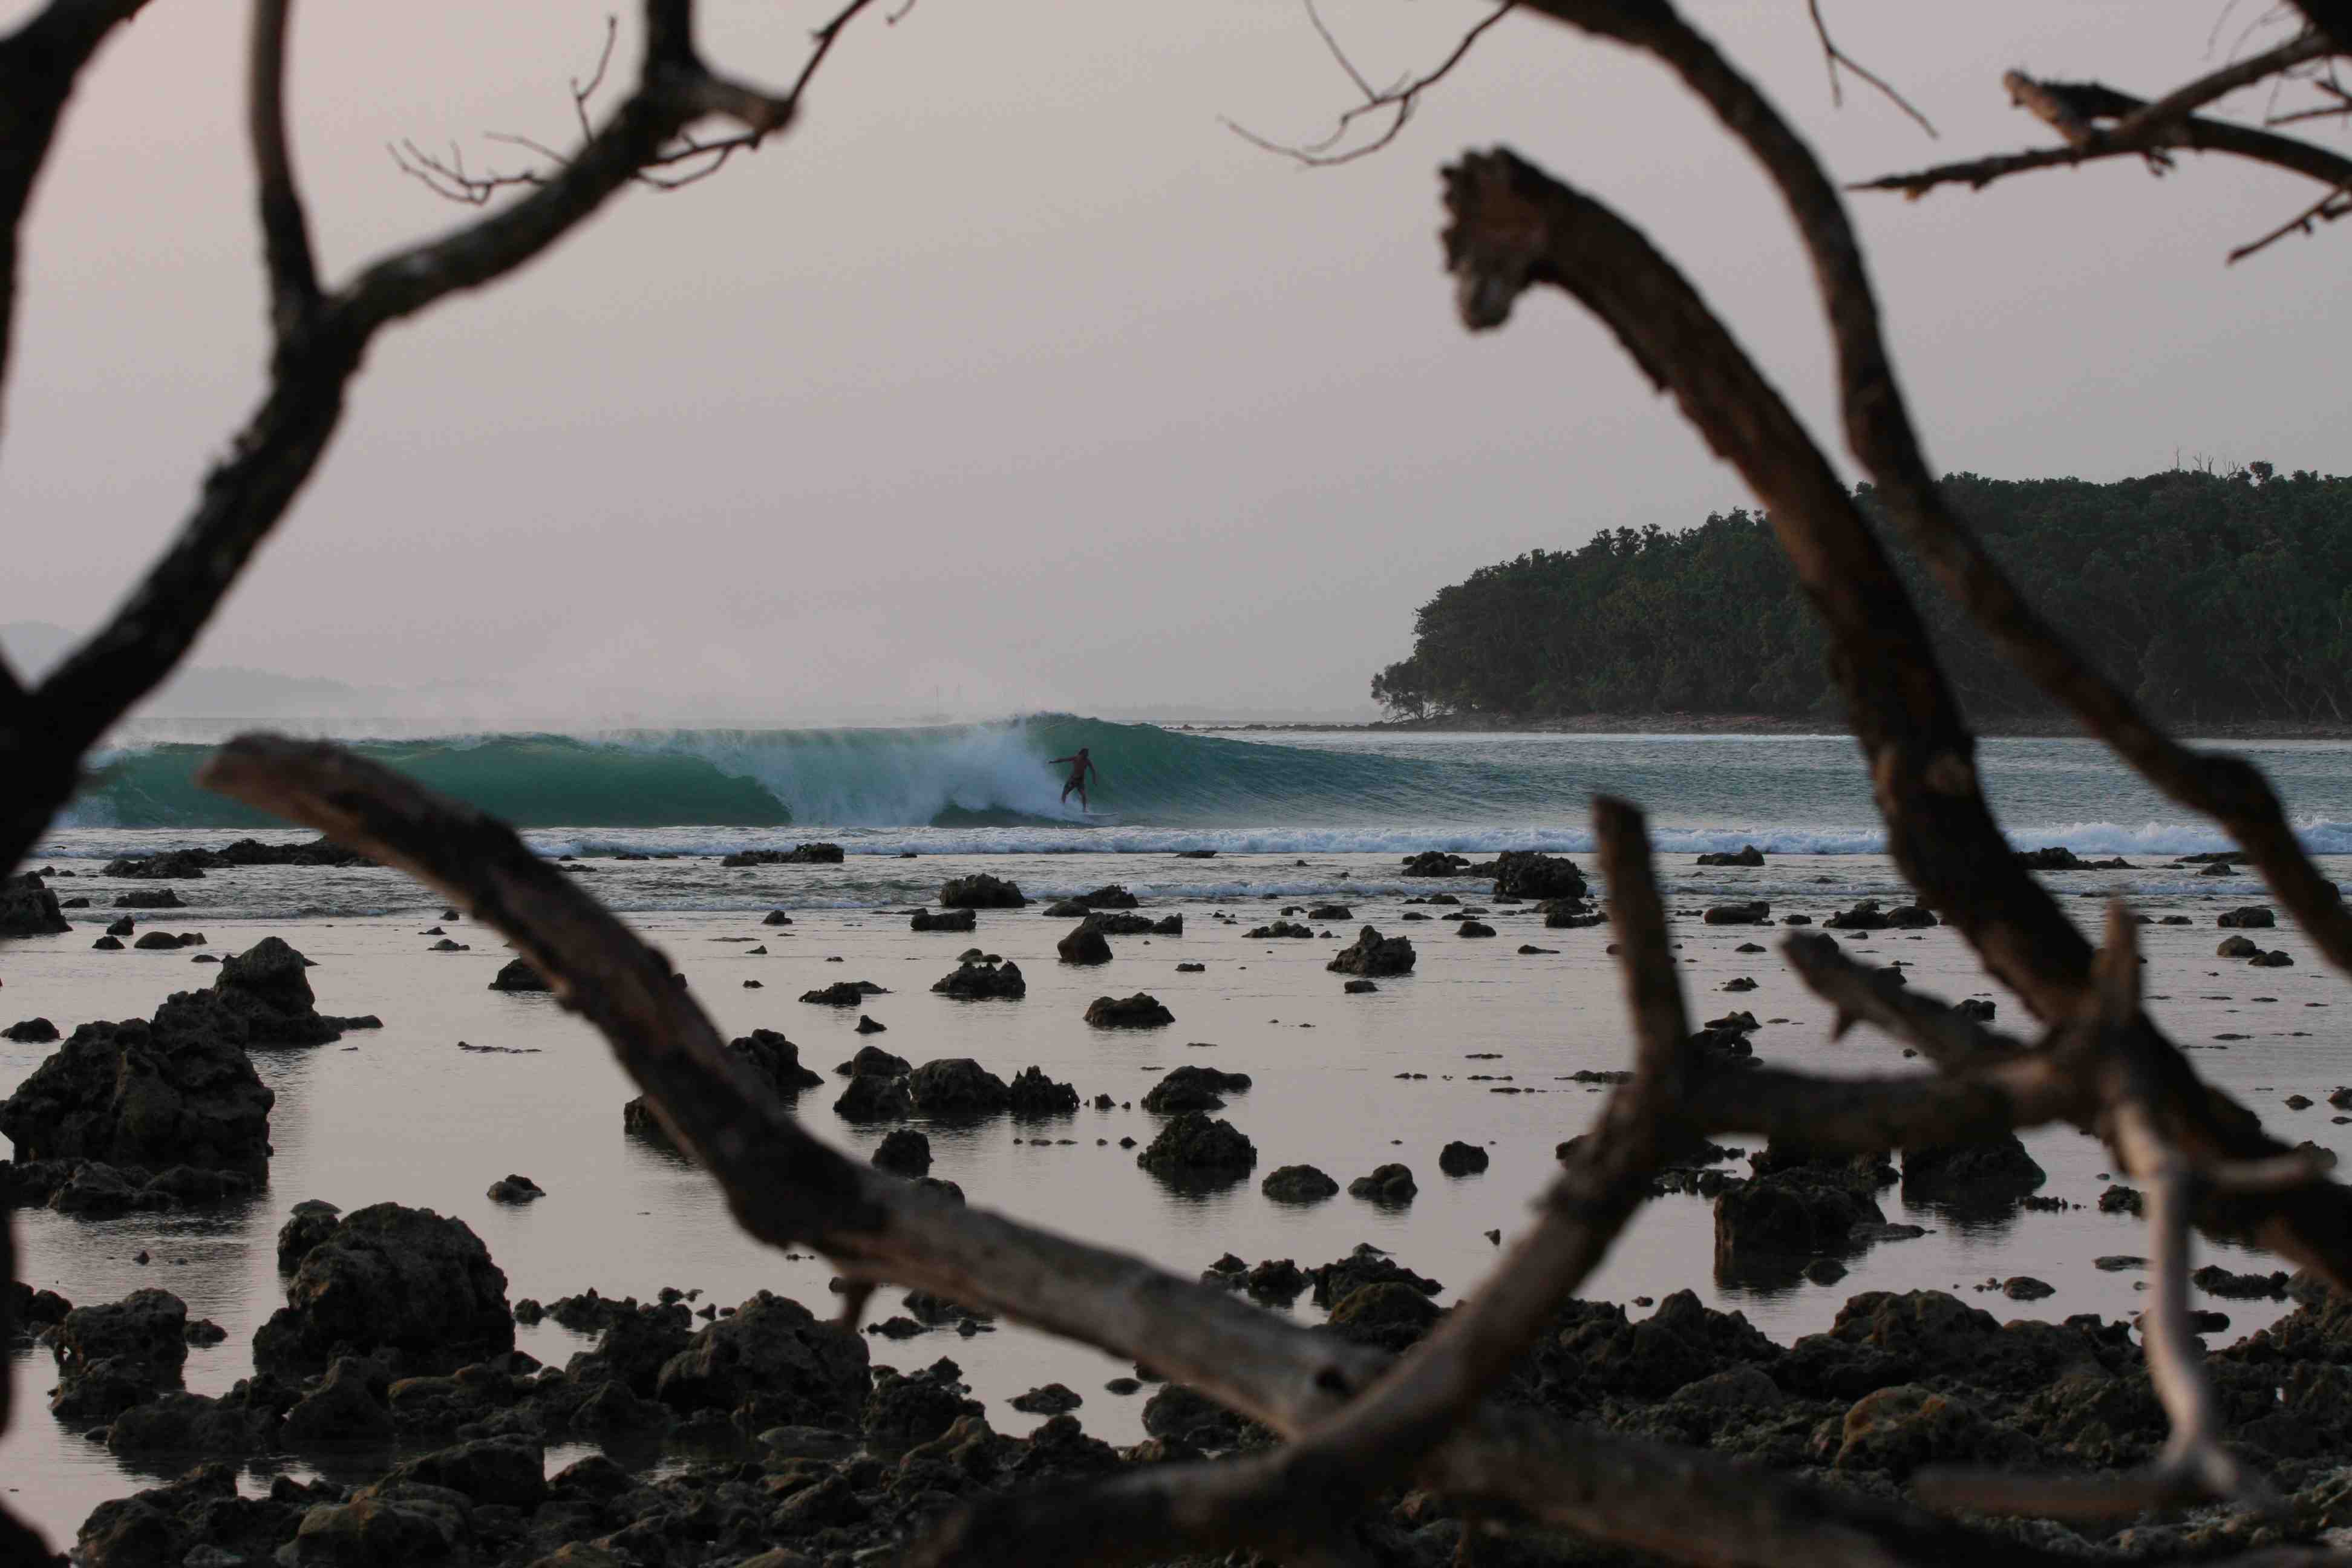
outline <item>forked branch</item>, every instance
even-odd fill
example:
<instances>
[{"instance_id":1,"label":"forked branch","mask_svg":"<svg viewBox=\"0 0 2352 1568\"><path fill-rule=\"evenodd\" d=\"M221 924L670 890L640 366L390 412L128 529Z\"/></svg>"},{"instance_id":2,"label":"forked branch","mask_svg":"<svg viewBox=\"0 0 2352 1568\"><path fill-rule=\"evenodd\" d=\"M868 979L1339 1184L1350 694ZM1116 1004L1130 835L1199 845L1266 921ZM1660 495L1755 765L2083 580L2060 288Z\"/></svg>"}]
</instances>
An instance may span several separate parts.
<instances>
[{"instance_id":1,"label":"forked branch","mask_svg":"<svg viewBox=\"0 0 2352 1568\"><path fill-rule=\"evenodd\" d=\"M1516 8L1521 0L1503 0L1491 14L1469 28L1438 66L1420 76L1405 78L1384 89L1375 88L1358 68L1321 16L1314 0L1303 0L1310 21L1329 54L1366 100L1342 112L1328 135L1316 142L1296 144L1281 142L1255 132L1229 118L1220 119L1229 131L1260 149L1290 158L1307 167L1327 167L1346 163L1373 154L1393 142L1410 121L1425 92L1451 74L1486 34ZM1386 114L1387 121L1370 140L1339 151L1361 121Z\"/></svg>"}]
</instances>

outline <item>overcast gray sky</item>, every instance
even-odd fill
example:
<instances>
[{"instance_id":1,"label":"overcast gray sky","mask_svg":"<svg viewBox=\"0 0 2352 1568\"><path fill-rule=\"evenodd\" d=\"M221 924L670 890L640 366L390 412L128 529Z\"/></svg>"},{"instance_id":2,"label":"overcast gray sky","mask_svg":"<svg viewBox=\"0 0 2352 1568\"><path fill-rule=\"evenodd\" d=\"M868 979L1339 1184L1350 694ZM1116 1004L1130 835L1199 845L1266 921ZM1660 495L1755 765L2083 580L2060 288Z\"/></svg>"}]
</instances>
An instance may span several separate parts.
<instances>
[{"instance_id":1,"label":"overcast gray sky","mask_svg":"<svg viewBox=\"0 0 2352 1568\"><path fill-rule=\"evenodd\" d=\"M1782 213L1746 159L1658 67L1532 16L1506 18L1385 153L1343 169L1305 173L1229 135L1221 113L1277 138L1318 135L1351 91L1289 0L1072 5L1061 0L923 0L895 27L864 18L830 60L793 134L687 193L632 193L531 268L382 339L334 447L195 658L436 692L455 722L741 718L794 724L929 710L1365 710L1369 675L1408 649L1412 608L1478 564L1621 524L1683 527L1747 497L1601 334L1558 295L1535 300L1498 335L1465 335L1439 270L1436 166L1467 146L1501 142L1613 201L1689 270L1819 432L1834 437L1821 319ZM2104 479L2170 467L2176 451L2342 471L2348 235L2328 231L2225 269L2223 254L2312 199L2287 176L2190 157L2162 181L2126 161L1916 202L1855 196L1899 363L1939 468ZM0 620L95 621L187 510L205 466L255 399L264 346L248 178L236 124L243 10L211 0L156 0L86 78L33 215L0 487L9 542ZM2259 6L1994 0L1969 5L1826 0L1843 46L1900 83L1944 132L1934 142L1866 91L1832 109L1801 0L1696 1L1686 7L1849 178L2043 141L1998 85L2004 68L2158 91L2226 58ZM329 274L466 216L397 174L386 143L458 142L473 164L518 163L482 132L568 135L566 79L593 60L605 5L411 0L299 8L293 79L298 156ZM1427 67L1484 8L1438 0L1328 0L1324 14L1376 78ZM786 80L824 8L766 0L707 0L706 53L735 72Z\"/></svg>"}]
</instances>

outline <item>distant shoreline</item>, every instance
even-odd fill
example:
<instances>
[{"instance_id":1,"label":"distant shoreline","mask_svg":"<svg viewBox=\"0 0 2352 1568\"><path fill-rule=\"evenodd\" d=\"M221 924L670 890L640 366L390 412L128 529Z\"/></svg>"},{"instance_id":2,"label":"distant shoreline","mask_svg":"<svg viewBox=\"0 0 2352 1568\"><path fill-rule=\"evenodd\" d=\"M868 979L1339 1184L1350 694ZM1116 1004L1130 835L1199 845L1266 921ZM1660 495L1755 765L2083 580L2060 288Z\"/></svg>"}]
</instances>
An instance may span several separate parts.
<instances>
[{"instance_id":1,"label":"distant shoreline","mask_svg":"<svg viewBox=\"0 0 2352 1568\"><path fill-rule=\"evenodd\" d=\"M1452 715L1424 719L1353 722L1162 722L1166 728L1196 731L1299 731L1389 733L1446 733L1826 735L1843 734L1843 725L1831 720L1759 714L1665 712L1662 713L1504 718L1483 715ZM2207 722L2179 733L2185 740L2275 741L2352 740L2352 724L2256 719L2225 723ZM2081 728L2063 721L1990 719L1974 721L1977 734L1990 738L2090 738Z\"/></svg>"}]
</instances>

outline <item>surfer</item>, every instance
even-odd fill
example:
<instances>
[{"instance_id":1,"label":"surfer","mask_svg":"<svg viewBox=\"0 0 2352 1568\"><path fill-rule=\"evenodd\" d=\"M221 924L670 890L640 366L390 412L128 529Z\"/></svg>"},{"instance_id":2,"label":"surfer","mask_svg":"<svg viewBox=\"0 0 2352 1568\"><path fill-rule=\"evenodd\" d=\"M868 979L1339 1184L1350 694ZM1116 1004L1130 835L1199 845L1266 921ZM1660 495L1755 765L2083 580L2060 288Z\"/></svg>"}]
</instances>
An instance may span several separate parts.
<instances>
[{"instance_id":1,"label":"surfer","mask_svg":"<svg viewBox=\"0 0 2352 1568\"><path fill-rule=\"evenodd\" d=\"M1098 776L1098 770L1091 761L1087 748L1082 746L1074 755L1051 759L1053 764L1071 763L1071 771L1061 793L1061 802L1066 804L1070 794L1074 791L1079 795L1082 813L1089 810L1087 791L1087 777L1091 772Z\"/></svg>"}]
</instances>

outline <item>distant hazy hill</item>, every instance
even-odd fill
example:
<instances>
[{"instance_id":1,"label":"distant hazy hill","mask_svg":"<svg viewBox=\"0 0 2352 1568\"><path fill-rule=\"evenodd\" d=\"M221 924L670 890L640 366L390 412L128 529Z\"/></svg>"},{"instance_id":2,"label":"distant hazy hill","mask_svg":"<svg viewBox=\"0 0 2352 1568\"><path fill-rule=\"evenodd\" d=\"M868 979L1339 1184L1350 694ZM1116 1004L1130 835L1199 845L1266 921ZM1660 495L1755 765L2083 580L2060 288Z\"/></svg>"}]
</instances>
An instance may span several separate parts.
<instances>
[{"instance_id":1,"label":"distant hazy hill","mask_svg":"<svg viewBox=\"0 0 2352 1568\"><path fill-rule=\"evenodd\" d=\"M182 669L138 710L144 714L178 717L324 716L364 710L380 695L340 681L232 667L194 667ZM36 680L64 658L81 635L54 623L16 622L0 625L0 644L19 676Z\"/></svg>"}]
</instances>

